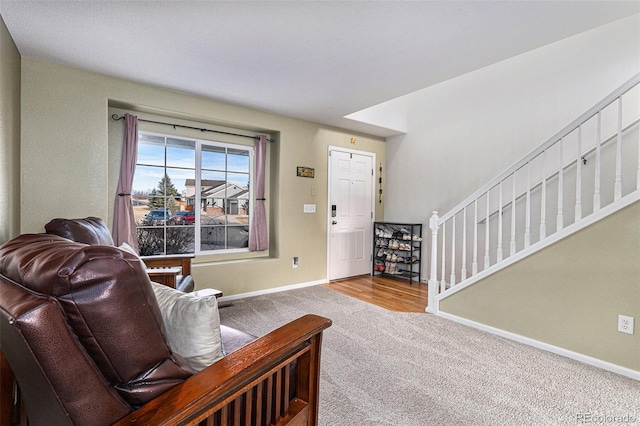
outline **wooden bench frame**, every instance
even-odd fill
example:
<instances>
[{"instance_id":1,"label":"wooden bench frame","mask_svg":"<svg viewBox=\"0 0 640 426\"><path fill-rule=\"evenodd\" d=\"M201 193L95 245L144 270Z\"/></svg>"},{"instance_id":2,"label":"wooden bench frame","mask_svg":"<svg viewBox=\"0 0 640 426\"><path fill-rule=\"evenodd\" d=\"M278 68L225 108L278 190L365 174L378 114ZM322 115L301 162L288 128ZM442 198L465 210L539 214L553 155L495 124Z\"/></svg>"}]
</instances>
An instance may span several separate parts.
<instances>
[{"instance_id":1,"label":"wooden bench frame","mask_svg":"<svg viewBox=\"0 0 640 426\"><path fill-rule=\"evenodd\" d=\"M181 267L181 275L191 275L191 261L195 256L191 254L187 255L169 255L147 256L141 257L147 268L151 269L171 267Z\"/></svg>"},{"instance_id":2,"label":"wooden bench frame","mask_svg":"<svg viewBox=\"0 0 640 426\"><path fill-rule=\"evenodd\" d=\"M263 336L232 353L159 396L115 423L116 426L135 425L201 425L205 426L250 425L317 425L319 396L320 362L322 332L331 325L331 320L315 315L306 315ZM10 415L2 415L2 426L9 425L14 417L13 413L5 411L6 407L12 406L12 391L7 394L4 390L13 386L13 372L3 364L1 385L3 390L0 405L2 412ZM4 358L0 352L0 359Z\"/></svg>"}]
</instances>

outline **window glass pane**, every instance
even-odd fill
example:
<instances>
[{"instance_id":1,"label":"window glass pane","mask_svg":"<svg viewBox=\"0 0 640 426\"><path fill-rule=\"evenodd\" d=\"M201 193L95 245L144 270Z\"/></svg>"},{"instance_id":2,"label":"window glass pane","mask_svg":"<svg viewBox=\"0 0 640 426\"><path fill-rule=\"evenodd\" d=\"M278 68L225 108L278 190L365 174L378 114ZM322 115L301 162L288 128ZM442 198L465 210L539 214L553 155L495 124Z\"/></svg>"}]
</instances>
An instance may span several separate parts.
<instances>
[{"instance_id":1,"label":"window glass pane","mask_svg":"<svg viewBox=\"0 0 640 426\"><path fill-rule=\"evenodd\" d=\"M245 150L230 149L228 149L227 166L228 171L249 173L250 162L249 156L249 152Z\"/></svg>"},{"instance_id":2,"label":"window glass pane","mask_svg":"<svg viewBox=\"0 0 640 426\"><path fill-rule=\"evenodd\" d=\"M202 145L202 150L201 154L202 158L201 168L203 169L224 171L226 166L226 150L224 147L220 147L208 145Z\"/></svg>"},{"instance_id":3,"label":"window glass pane","mask_svg":"<svg viewBox=\"0 0 640 426\"><path fill-rule=\"evenodd\" d=\"M224 197L226 192L226 181L224 172L204 172L204 170L201 174L201 195L203 198L208 197Z\"/></svg>"},{"instance_id":4,"label":"window glass pane","mask_svg":"<svg viewBox=\"0 0 640 426\"><path fill-rule=\"evenodd\" d=\"M225 204L225 200L222 198L206 198L202 198L203 207L201 213L201 225L222 225L226 224L226 217L224 209Z\"/></svg>"},{"instance_id":5,"label":"window glass pane","mask_svg":"<svg viewBox=\"0 0 640 426\"><path fill-rule=\"evenodd\" d=\"M164 254L164 229L160 227L137 227L137 236L140 256L146 256Z\"/></svg>"},{"instance_id":6,"label":"window glass pane","mask_svg":"<svg viewBox=\"0 0 640 426\"><path fill-rule=\"evenodd\" d=\"M195 226L196 212L192 210L192 206L187 205L184 210L181 210L174 214L169 220L169 224L173 226L184 226L193 227Z\"/></svg>"},{"instance_id":7,"label":"window glass pane","mask_svg":"<svg viewBox=\"0 0 640 426\"><path fill-rule=\"evenodd\" d=\"M239 209L238 212L239 215L248 216L249 214L249 199L245 197L239 197L238 200Z\"/></svg>"},{"instance_id":8,"label":"window glass pane","mask_svg":"<svg viewBox=\"0 0 640 426\"><path fill-rule=\"evenodd\" d=\"M164 175L164 167L146 166L137 165L134 176L132 189L134 196L140 195L141 194L148 195L152 190L157 189L159 183Z\"/></svg>"},{"instance_id":9,"label":"window glass pane","mask_svg":"<svg viewBox=\"0 0 640 426\"><path fill-rule=\"evenodd\" d=\"M167 167L174 167L191 169L195 169L195 141L171 139L167 138Z\"/></svg>"},{"instance_id":10,"label":"window glass pane","mask_svg":"<svg viewBox=\"0 0 640 426\"><path fill-rule=\"evenodd\" d=\"M149 196L147 200L147 208L150 214L152 210L162 210L167 208L166 202L166 198L164 197L159 197ZM160 216L161 211L160 213L155 213L160 217ZM164 221L164 217L160 218L163 219Z\"/></svg>"},{"instance_id":11,"label":"window glass pane","mask_svg":"<svg viewBox=\"0 0 640 426\"><path fill-rule=\"evenodd\" d=\"M235 185L244 190L248 190L249 180L249 174L241 173L233 173L229 172L227 175L227 181L230 183ZM233 193L229 193L227 196L235 195Z\"/></svg>"},{"instance_id":12,"label":"window glass pane","mask_svg":"<svg viewBox=\"0 0 640 426\"><path fill-rule=\"evenodd\" d=\"M200 250L204 251L211 250L222 250L226 249L226 245L225 226L201 226L201 244Z\"/></svg>"},{"instance_id":13,"label":"window glass pane","mask_svg":"<svg viewBox=\"0 0 640 426\"><path fill-rule=\"evenodd\" d=\"M172 254L193 253L195 250L195 231L193 226L171 226L166 229L166 254Z\"/></svg>"},{"instance_id":14,"label":"window glass pane","mask_svg":"<svg viewBox=\"0 0 640 426\"><path fill-rule=\"evenodd\" d=\"M248 230L248 216L244 214L244 210L243 205L240 200L236 199L227 199L227 212L226 216L228 225L233 226L246 226Z\"/></svg>"},{"instance_id":15,"label":"window glass pane","mask_svg":"<svg viewBox=\"0 0 640 426\"><path fill-rule=\"evenodd\" d=\"M157 142L150 143L139 141L138 148L138 155L137 164L146 165L155 165L164 166L165 152L164 142L164 138L160 138L161 142Z\"/></svg>"},{"instance_id":16,"label":"window glass pane","mask_svg":"<svg viewBox=\"0 0 640 426\"><path fill-rule=\"evenodd\" d=\"M168 176L167 185L167 195L172 196L179 196L186 195L187 188L187 184L191 185L192 191L195 183L195 170L191 169L183 169L167 168L166 172Z\"/></svg>"},{"instance_id":17,"label":"window glass pane","mask_svg":"<svg viewBox=\"0 0 640 426\"><path fill-rule=\"evenodd\" d=\"M248 248L248 227L238 226L229 226L227 229L228 236L227 243L227 248L230 249Z\"/></svg>"}]
</instances>

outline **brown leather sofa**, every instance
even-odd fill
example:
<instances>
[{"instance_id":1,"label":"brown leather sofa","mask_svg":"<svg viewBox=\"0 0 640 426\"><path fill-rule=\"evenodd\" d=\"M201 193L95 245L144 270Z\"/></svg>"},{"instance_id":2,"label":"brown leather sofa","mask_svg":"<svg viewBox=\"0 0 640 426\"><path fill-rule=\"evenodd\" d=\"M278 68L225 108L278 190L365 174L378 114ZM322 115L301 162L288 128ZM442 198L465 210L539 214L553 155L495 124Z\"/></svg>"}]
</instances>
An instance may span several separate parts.
<instances>
[{"instance_id":1,"label":"brown leather sofa","mask_svg":"<svg viewBox=\"0 0 640 426\"><path fill-rule=\"evenodd\" d=\"M101 218L93 217L78 219L57 218L52 220L45 225L45 229L46 233L56 235L78 242L91 245L115 245L110 232L107 226ZM175 289L185 292L189 292L193 291L195 284L190 272L192 255L187 254L183 255L153 256L144 258L143 260L148 268L160 268L164 267L177 266L181 268L182 272L176 279Z\"/></svg>"},{"instance_id":2,"label":"brown leather sofa","mask_svg":"<svg viewBox=\"0 0 640 426\"><path fill-rule=\"evenodd\" d=\"M222 335L226 356L195 375L179 355L172 352L166 341L163 322L150 282L143 265L136 256L109 245L87 245L54 235L42 234L24 234L0 246L0 343L1 379L0 424L12 424L16 407L11 393L7 394L14 377L23 399L29 425L202 424L317 424L320 349L322 331L330 325L330 320L312 315L305 316L259 338L228 328Z\"/></svg>"}]
</instances>

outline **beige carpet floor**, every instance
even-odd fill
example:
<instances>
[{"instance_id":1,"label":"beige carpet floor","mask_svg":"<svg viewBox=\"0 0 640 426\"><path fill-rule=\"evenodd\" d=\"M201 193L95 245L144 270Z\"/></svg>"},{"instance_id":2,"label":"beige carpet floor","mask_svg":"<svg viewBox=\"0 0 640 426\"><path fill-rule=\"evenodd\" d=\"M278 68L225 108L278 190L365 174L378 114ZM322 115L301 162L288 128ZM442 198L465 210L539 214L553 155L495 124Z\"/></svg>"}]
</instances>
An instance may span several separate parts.
<instances>
[{"instance_id":1,"label":"beige carpet floor","mask_svg":"<svg viewBox=\"0 0 640 426\"><path fill-rule=\"evenodd\" d=\"M547 425L614 424L640 424L640 383L634 380L427 314L397 313L360 301L319 286L232 301L232 305L220 309L221 323L258 335L262 335L306 313L314 313L331 319L334 323L324 334L322 354L319 424L324 426L345 425L390 425L399 426L450 425Z\"/></svg>"}]
</instances>

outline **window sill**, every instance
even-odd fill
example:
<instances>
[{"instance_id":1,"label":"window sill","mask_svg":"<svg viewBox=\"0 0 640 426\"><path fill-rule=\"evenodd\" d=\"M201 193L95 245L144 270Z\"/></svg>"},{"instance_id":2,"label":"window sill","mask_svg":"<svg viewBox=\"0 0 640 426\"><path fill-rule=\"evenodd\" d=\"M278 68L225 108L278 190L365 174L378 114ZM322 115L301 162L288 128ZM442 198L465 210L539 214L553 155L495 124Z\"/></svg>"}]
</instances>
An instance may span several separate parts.
<instances>
[{"instance_id":1,"label":"window sill","mask_svg":"<svg viewBox=\"0 0 640 426\"><path fill-rule=\"evenodd\" d=\"M227 253L205 254L199 254L192 260L192 264L198 264L224 262L230 263L229 262L243 261L257 259L269 259L269 252L267 249L266 251L252 252L247 251Z\"/></svg>"}]
</instances>

